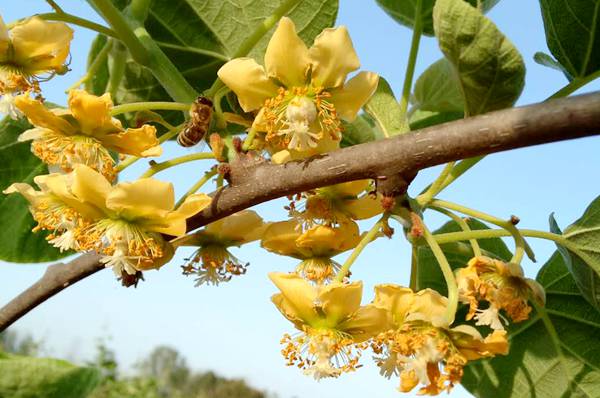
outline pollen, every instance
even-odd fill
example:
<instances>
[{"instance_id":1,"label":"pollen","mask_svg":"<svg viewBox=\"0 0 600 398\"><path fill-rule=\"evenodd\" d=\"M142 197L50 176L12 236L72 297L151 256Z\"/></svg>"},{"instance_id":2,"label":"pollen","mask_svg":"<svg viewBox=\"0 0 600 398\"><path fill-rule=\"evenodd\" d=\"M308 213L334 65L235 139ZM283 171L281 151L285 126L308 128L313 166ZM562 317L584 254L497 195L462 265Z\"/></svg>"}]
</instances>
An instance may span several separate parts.
<instances>
[{"instance_id":1,"label":"pollen","mask_svg":"<svg viewBox=\"0 0 600 398\"><path fill-rule=\"evenodd\" d=\"M214 244L201 247L190 257L186 259L187 263L182 269L184 275L197 275L195 286L197 287L204 284L216 286L223 282L228 282L235 276L244 275L247 271L248 263L243 264L224 247Z\"/></svg>"}]
</instances>

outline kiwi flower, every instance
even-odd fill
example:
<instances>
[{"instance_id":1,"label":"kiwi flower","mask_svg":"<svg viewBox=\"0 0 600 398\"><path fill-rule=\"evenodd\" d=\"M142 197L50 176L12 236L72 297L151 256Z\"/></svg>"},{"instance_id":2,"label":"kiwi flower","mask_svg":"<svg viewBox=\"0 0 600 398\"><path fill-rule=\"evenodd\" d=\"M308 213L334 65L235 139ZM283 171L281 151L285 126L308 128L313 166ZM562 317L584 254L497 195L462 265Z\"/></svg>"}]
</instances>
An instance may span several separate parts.
<instances>
[{"instance_id":1,"label":"kiwi flower","mask_svg":"<svg viewBox=\"0 0 600 398\"><path fill-rule=\"evenodd\" d=\"M40 102L25 95L15 98L15 104L27 117L35 127L22 133L19 137L19 141L32 140L32 152L45 163L68 172L73 170L75 164L84 164L99 172L111 181L116 177L115 162L109 151L143 157L160 155L162 150L156 137L156 128L148 124L134 129L123 129L121 122L110 115L113 104L109 93L98 97L81 90L71 90L68 99L69 110L57 108L49 110Z\"/></svg>"},{"instance_id":2,"label":"kiwi flower","mask_svg":"<svg viewBox=\"0 0 600 398\"><path fill-rule=\"evenodd\" d=\"M172 184L149 178L145 178L130 182L124 182L113 186L99 173L84 165L75 165L74 171L67 175L51 175L42 180L42 193L36 193L26 184L13 184L4 193L19 192L30 201L34 217L43 229L54 229L61 234L60 239L65 247L73 248L79 251L94 251L104 256L100 259L120 277L124 273L135 275L137 271L158 268L170 260L174 251L171 245L164 239L163 235L180 236L186 233L186 219L202 210L210 204L211 199L205 194L190 195L178 208L174 209L174 190ZM59 210L67 209L64 218L59 214ZM39 196L46 201L37 200ZM53 201L56 197L61 201ZM57 203L65 206L60 208Z\"/></svg>"},{"instance_id":3,"label":"kiwi flower","mask_svg":"<svg viewBox=\"0 0 600 398\"><path fill-rule=\"evenodd\" d=\"M314 286L298 275L282 273L270 273L269 277L281 292L270 298L279 310L300 332L296 337L285 334L281 342L285 345L282 353L289 366L296 366L304 370L304 374L311 375L317 380L327 377L338 377L341 373L353 371L357 368L361 352L369 346L365 342L380 331L389 327L389 321L385 310L372 304L361 306L362 290L362 282L355 282L348 284L334 283L322 286Z\"/></svg>"},{"instance_id":4,"label":"kiwi flower","mask_svg":"<svg viewBox=\"0 0 600 398\"><path fill-rule=\"evenodd\" d=\"M19 115L13 104L15 94L31 91L39 93L38 81L45 74L47 78L55 74L64 74L67 70L65 63L68 56L73 33L72 29L62 22L48 22L36 17L29 18L17 24L9 30L0 16L0 96L0 112L6 113L15 118Z\"/></svg>"},{"instance_id":5,"label":"kiwi flower","mask_svg":"<svg viewBox=\"0 0 600 398\"><path fill-rule=\"evenodd\" d=\"M208 284L217 285L221 282L227 282L234 276L245 275L248 264L244 264L229 252L228 248L245 244L260 239L267 225L256 212L249 210L244 210L210 224L202 230L172 243L177 246L196 246L200 247L187 260L187 265L182 267L185 275L197 274L196 285Z\"/></svg>"},{"instance_id":6,"label":"kiwi flower","mask_svg":"<svg viewBox=\"0 0 600 398\"><path fill-rule=\"evenodd\" d=\"M388 378L395 374L400 376L400 391L406 392L410 391L419 384L423 385L418 394L436 395L443 391L448 391L462 379L464 365L470 360L508 353L508 344L505 331L495 331L484 339L474 327L463 325L451 328L446 319L447 298L428 288L413 294L410 289L390 284L375 286L375 296L374 305L388 309L393 328L373 338L372 348L379 357L375 357L376 364L380 367L381 374Z\"/></svg>"},{"instance_id":7,"label":"kiwi flower","mask_svg":"<svg viewBox=\"0 0 600 398\"><path fill-rule=\"evenodd\" d=\"M331 280L340 269L340 265L330 258L336 255L353 248L360 242L360 237L358 225L351 221L335 227L318 225L303 232L300 224L293 220L271 223L263 234L261 246L267 250L278 254L293 257L303 261L296 268L297 273L310 281L321 284Z\"/></svg>"},{"instance_id":8,"label":"kiwi flower","mask_svg":"<svg viewBox=\"0 0 600 398\"><path fill-rule=\"evenodd\" d=\"M469 311L467 315L467 320L474 318L477 325L487 325L496 330L503 330L504 326L501 320L500 310L504 311L513 322L518 322L528 319L531 308L527 301L531 299L543 306L545 302L545 292L542 286L534 280L524 277L523 271L520 265L512 263L506 263L502 261L483 256L479 256L471 259L468 263L466 268L461 268L456 271L456 275L459 292L459 297L462 302L469 305ZM484 309L479 308L480 301L488 301L488 306Z\"/></svg>"},{"instance_id":9,"label":"kiwi flower","mask_svg":"<svg viewBox=\"0 0 600 398\"><path fill-rule=\"evenodd\" d=\"M326 29L316 37L312 46L308 48L296 32L295 25L291 19L284 17L280 21L267 47L264 60L265 68L250 58L236 58L223 65L217 75L237 95L241 108L246 112L259 111L251 129L267 134L263 138L267 148L273 155L273 161L280 163L293 159L301 158L336 149L341 138L341 119L352 121L360 109L376 90L379 75L371 72L361 72L346 82L347 75L359 68L360 64L346 28L342 27Z\"/></svg>"}]
</instances>

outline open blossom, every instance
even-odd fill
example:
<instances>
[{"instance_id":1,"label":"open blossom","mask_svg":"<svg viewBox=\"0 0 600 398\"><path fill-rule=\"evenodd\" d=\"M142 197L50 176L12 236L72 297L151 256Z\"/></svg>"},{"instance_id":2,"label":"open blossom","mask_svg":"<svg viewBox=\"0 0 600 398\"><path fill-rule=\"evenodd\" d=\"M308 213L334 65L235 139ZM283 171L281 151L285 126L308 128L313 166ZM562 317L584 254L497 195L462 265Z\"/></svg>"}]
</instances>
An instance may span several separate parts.
<instances>
[{"instance_id":1,"label":"open blossom","mask_svg":"<svg viewBox=\"0 0 600 398\"><path fill-rule=\"evenodd\" d=\"M509 352L505 331L496 331L484 338L475 328L467 325L461 325L451 328L446 318L447 298L433 290L427 289L414 293L410 289L390 284L375 286L376 297L373 303L378 307L387 309L391 318L392 327L374 338L372 348L378 355L375 360L383 375L388 378L395 374L400 377L400 391L407 392L422 384L419 394L436 395L443 391L448 391L461 380L464 366L471 360Z\"/></svg>"},{"instance_id":2,"label":"open blossom","mask_svg":"<svg viewBox=\"0 0 600 398\"><path fill-rule=\"evenodd\" d=\"M113 104L109 93L98 97L81 90L72 90L69 94L68 103L69 109L48 109L40 102L25 95L15 98L15 104L27 117L35 127L19 135L19 141L32 140L32 152L48 165L56 166L67 172L72 171L75 164L84 164L100 172L111 181L116 177L115 162L109 151L143 157L160 155L162 151L156 136L156 128L150 125L144 125L139 128L123 129L119 120L111 117L110 112Z\"/></svg>"},{"instance_id":3,"label":"open blossom","mask_svg":"<svg viewBox=\"0 0 600 398\"><path fill-rule=\"evenodd\" d=\"M359 180L350 182L319 188L309 193L304 194L305 199L302 206L297 206L295 202L290 203L290 216L298 220L305 228L309 228L315 225L325 225L330 226L347 222L351 220L361 220L370 218L383 212L380 200L375 196L371 196L366 192L371 185L370 180Z\"/></svg>"},{"instance_id":4,"label":"open blossom","mask_svg":"<svg viewBox=\"0 0 600 398\"><path fill-rule=\"evenodd\" d=\"M353 248L360 242L360 237L358 225L351 221L335 227L318 225L303 232L300 224L293 220L286 221L273 223L266 229L262 238L261 245L265 249L275 253L300 259L302 262L295 268L298 274L311 281L318 283L323 283L331 280L340 269L340 265L330 258Z\"/></svg>"},{"instance_id":5,"label":"open blossom","mask_svg":"<svg viewBox=\"0 0 600 398\"><path fill-rule=\"evenodd\" d=\"M48 22L36 17L29 18L17 24L9 30L0 16L0 96L0 111L14 118L19 115L13 103L14 95L28 91L39 92L38 80L44 75L48 76L65 73L67 69L65 63L69 53L70 43L73 37L73 30L62 22Z\"/></svg>"},{"instance_id":6,"label":"open blossom","mask_svg":"<svg viewBox=\"0 0 600 398\"><path fill-rule=\"evenodd\" d=\"M362 282L355 282L348 284L334 283L327 285L314 286L298 275L281 273L270 273L269 277L281 292L272 296L272 300L279 310L301 332L296 336L285 335L281 343L285 345L282 353L290 366L296 365L306 373L318 380L327 377L338 377L341 373L356 370L362 350L368 347L365 342L380 331L389 328L388 318L385 310L372 304L361 306L362 290Z\"/></svg>"},{"instance_id":7,"label":"open blossom","mask_svg":"<svg viewBox=\"0 0 600 398\"><path fill-rule=\"evenodd\" d=\"M243 264L233 255L229 252L228 247L238 246L260 239L267 225L256 212L249 210L244 210L210 224L201 231L184 237L172 244L179 246L195 246L199 247L187 261L186 265L182 267L185 275L197 275L196 286L203 284L217 285L221 282L229 281L232 277L245 274L248 264Z\"/></svg>"},{"instance_id":8,"label":"open blossom","mask_svg":"<svg viewBox=\"0 0 600 398\"><path fill-rule=\"evenodd\" d=\"M534 280L524 277L522 268L517 264L509 263L483 256L471 258L466 268L461 268L456 271L456 276L459 289L459 297L462 302L469 305L469 311L467 315L467 320L474 318L478 325L489 325L492 329L499 330L504 329L500 316L500 310L504 311L513 322L519 322L527 319L531 310L527 300L532 299L543 305L545 301L545 293L543 287ZM488 301L488 306L484 309L479 308L480 301Z\"/></svg>"},{"instance_id":9,"label":"open blossom","mask_svg":"<svg viewBox=\"0 0 600 398\"><path fill-rule=\"evenodd\" d=\"M284 17L280 21L269 43L265 53L264 68L251 58L237 58L226 63L217 73L222 81L235 92L244 111L259 111L252 127L256 131L265 133L263 140L267 149L273 154L273 161L280 163L293 159L301 158L336 149L341 138L342 129L340 118L352 122L359 110L375 91L379 77L373 72L361 72L345 83L347 75L359 68L360 64L346 28L342 27L326 29L315 38L313 46L308 48L296 32L295 25L291 19Z\"/></svg>"},{"instance_id":10,"label":"open blossom","mask_svg":"<svg viewBox=\"0 0 600 398\"><path fill-rule=\"evenodd\" d=\"M37 193L26 184L13 184L4 193L20 192L30 201L33 214L41 229L55 230L56 239L62 246L80 251L94 251L102 255L101 261L111 268L120 276L124 274L134 275L139 271L160 267L170 260L174 251L162 234L176 236L186 234L186 219L208 206L211 200L206 194L190 195L178 208L174 209L174 192L172 184L149 178L145 178L112 186L101 174L84 165L75 165L74 171L67 175L55 174L36 179L42 189L42 193Z\"/></svg>"}]
</instances>

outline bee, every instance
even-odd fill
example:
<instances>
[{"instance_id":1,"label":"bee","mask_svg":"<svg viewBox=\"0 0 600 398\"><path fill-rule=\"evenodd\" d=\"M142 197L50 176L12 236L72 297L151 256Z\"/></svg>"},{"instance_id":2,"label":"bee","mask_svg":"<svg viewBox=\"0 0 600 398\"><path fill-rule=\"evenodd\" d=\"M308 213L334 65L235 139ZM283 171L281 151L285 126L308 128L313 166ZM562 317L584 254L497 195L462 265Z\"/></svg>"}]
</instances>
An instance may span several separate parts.
<instances>
[{"instance_id":1,"label":"bee","mask_svg":"<svg viewBox=\"0 0 600 398\"><path fill-rule=\"evenodd\" d=\"M193 102L189 113L190 119L179 133L177 137L177 143L185 148L194 146L202 141L206 135L209 129L213 110L213 104L211 100L205 97L200 96Z\"/></svg>"}]
</instances>

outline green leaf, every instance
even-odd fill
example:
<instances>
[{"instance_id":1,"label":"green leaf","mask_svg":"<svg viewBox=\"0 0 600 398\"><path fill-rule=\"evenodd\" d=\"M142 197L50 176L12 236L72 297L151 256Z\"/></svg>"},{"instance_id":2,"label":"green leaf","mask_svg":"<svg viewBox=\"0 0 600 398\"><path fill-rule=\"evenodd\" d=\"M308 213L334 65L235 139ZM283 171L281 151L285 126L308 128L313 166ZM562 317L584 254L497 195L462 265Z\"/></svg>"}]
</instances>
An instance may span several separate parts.
<instances>
[{"instance_id":1,"label":"green leaf","mask_svg":"<svg viewBox=\"0 0 600 398\"><path fill-rule=\"evenodd\" d=\"M0 353L0 397L13 398L82 398L88 396L101 380L101 373L96 368L78 367L66 361L46 358L36 358Z\"/></svg>"},{"instance_id":2,"label":"green leaf","mask_svg":"<svg viewBox=\"0 0 600 398\"><path fill-rule=\"evenodd\" d=\"M544 314L530 313L530 319L521 323L513 324L509 331L510 351L509 356L499 356L489 360L472 362L466 368L462 383L464 387L477 397L484 398L577 397L600 397L600 346L597 339L600 334L600 315L581 295L560 254L555 252L539 273L536 279L546 289L547 301ZM547 316L547 327L540 315Z\"/></svg>"},{"instance_id":3,"label":"green leaf","mask_svg":"<svg viewBox=\"0 0 600 398\"><path fill-rule=\"evenodd\" d=\"M417 257L418 264L417 283L417 291L426 288L431 288L446 296L447 289L445 280L436 259L429 247L425 245L419 247ZM468 241L440 245L452 269L465 267L470 259L474 256L470 245ZM506 261L510 261L512 254L501 238L494 238L492 239L483 239L478 241L480 247L484 255ZM449 233L462 231L459 225L453 221L449 221L440 228L432 233L436 234ZM468 219L467 223L472 230L490 229L483 223L474 219Z\"/></svg>"},{"instance_id":4,"label":"green leaf","mask_svg":"<svg viewBox=\"0 0 600 398\"><path fill-rule=\"evenodd\" d=\"M408 128L403 121L402 114L400 107L389 84L384 78L380 77L376 91L362 109L373 118L385 137L389 137L407 132Z\"/></svg>"},{"instance_id":5,"label":"green leaf","mask_svg":"<svg viewBox=\"0 0 600 398\"><path fill-rule=\"evenodd\" d=\"M236 0L227 1L213 0L188 0L156 1L152 2L145 26L150 34L193 87L199 92L206 90L216 78L216 73L220 66L238 50L241 44L284 0L256 0L249 3ZM114 99L116 103L169 100L169 96L159 84L149 70L128 58L123 79ZM332 26L337 16L338 0L304 0L292 9L288 16L295 21L299 36L309 44L325 28ZM249 55L261 63L266 46L274 28L259 41ZM102 94L105 88L106 76L101 75L94 87L94 94ZM89 58L93 59L100 50L101 44L95 43L92 47ZM173 122L181 121L181 115L173 112L179 118ZM104 68L102 73L108 73L108 68Z\"/></svg>"},{"instance_id":6,"label":"green leaf","mask_svg":"<svg viewBox=\"0 0 600 398\"><path fill-rule=\"evenodd\" d=\"M28 202L19 194L4 195L0 193L0 218L4 227L0 229L0 260L18 263L29 263L53 261L71 254L70 252L61 253L45 240L47 234L42 232L34 233L30 230L37 224L30 215ZM0 122L0 165L0 191L17 182L33 184L33 178L38 175L48 174L48 169L40 160L31 153L30 142L17 142L17 137L24 131L32 127L25 119L13 120L7 117Z\"/></svg>"},{"instance_id":7,"label":"green leaf","mask_svg":"<svg viewBox=\"0 0 600 398\"><path fill-rule=\"evenodd\" d=\"M408 27L413 28L415 23L415 11L417 3L417 0L377 0L378 5L397 22ZM436 0L422 0L422 9L421 16L423 23L423 34L429 36L433 36L434 34L432 15L432 11ZM486 12L499 2L499 0L483 0L482 5L484 12ZM473 5L477 5L477 0L466 0Z\"/></svg>"},{"instance_id":8,"label":"green leaf","mask_svg":"<svg viewBox=\"0 0 600 398\"><path fill-rule=\"evenodd\" d=\"M498 29L492 22L475 8L461 0L438 0L433 11L435 33L442 51L454 68L458 77L466 106L465 113L471 116L512 106L518 98L524 86L525 66L522 57L514 46Z\"/></svg>"},{"instance_id":9,"label":"green leaf","mask_svg":"<svg viewBox=\"0 0 600 398\"><path fill-rule=\"evenodd\" d=\"M447 59L443 58L434 63L426 69L417 80L414 87L413 99L413 108L421 110L435 112L458 112L462 113L464 110L464 102L461 91L460 85L453 67Z\"/></svg>"},{"instance_id":10,"label":"green leaf","mask_svg":"<svg viewBox=\"0 0 600 398\"><path fill-rule=\"evenodd\" d=\"M463 112L433 112L427 111L417 110L411 113L409 120L410 124L410 130L416 130L460 119L462 119L464 116Z\"/></svg>"},{"instance_id":11,"label":"green leaf","mask_svg":"<svg viewBox=\"0 0 600 398\"><path fill-rule=\"evenodd\" d=\"M596 0L579 0L575 1L559 0L540 0L541 9L545 28L547 44L551 52L569 74L574 77L584 77L600 69L600 2Z\"/></svg>"},{"instance_id":12,"label":"green leaf","mask_svg":"<svg viewBox=\"0 0 600 398\"><path fill-rule=\"evenodd\" d=\"M543 52L536 52L533 57L535 62L539 64L559 71L565 74L565 75L569 81L573 81L573 76L566 70L562 64L561 64L550 55Z\"/></svg>"},{"instance_id":13,"label":"green leaf","mask_svg":"<svg viewBox=\"0 0 600 398\"><path fill-rule=\"evenodd\" d=\"M562 234L567 241L563 244L558 246L568 268L572 274L582 294L588 301L593 306L600 311L600 196L593 201L580 218L567 228ZM560 229L552 214L550 217L550 228L553 233L561 234Z\"/></svg>"},{"instance_id":14,"label":"green leaf","mask_svg":"<svg viewBox=\"0 0 600 398\"><path fill-rule=\"evenodd\" d=\"M340 142L341 147L346 147L373 141L384 138L383 134L377 127L372 119L367 114L360 114L353 122L349 123L342 120L343 127L343 131L341 143Z\"/></svg>"}]
</instances>

